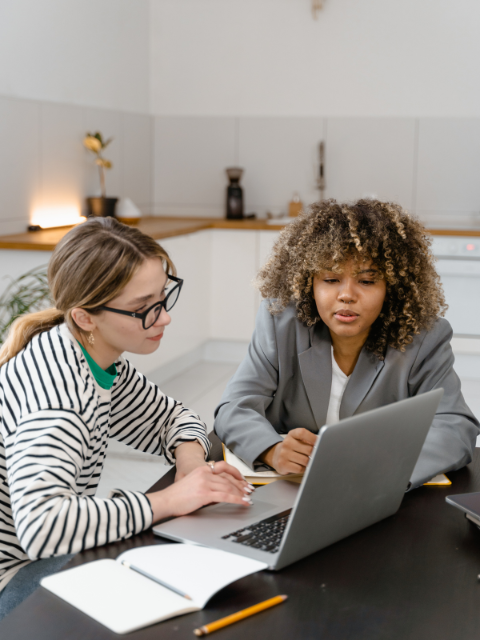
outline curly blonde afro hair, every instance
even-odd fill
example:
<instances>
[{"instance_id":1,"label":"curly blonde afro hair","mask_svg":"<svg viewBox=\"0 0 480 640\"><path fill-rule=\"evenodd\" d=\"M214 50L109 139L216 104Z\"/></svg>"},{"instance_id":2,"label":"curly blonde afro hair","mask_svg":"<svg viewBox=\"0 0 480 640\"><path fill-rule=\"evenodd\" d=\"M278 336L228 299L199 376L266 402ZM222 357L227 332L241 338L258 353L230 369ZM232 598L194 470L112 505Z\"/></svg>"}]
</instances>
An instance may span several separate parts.
<instances>
[{"instance_id":1,"label":"curly blonde afro hair","mask_svg":"<svg viewBox=\"0 0 480 640\"><path fill-rule=\"evenodd\" d=\"M257 285L263 297L271 299L269 309L272 314L279 314L292 300L296 303L297 317L309 326L321 321L313 295L313 277L321 271L341 272L346 262L352 260L358 265L371 260L386 282L386 296L381 313L372 326L365 346L382 360L388 345L402 351L422 329L429 329L438 317L447 309L439 277L434 267L434 257L430 250L431 238L421 223L394 203L363 199L351 204L338 203L332 199L312 205L282 231L269 259L258 274Z\"/></svg>"}]
</instances>

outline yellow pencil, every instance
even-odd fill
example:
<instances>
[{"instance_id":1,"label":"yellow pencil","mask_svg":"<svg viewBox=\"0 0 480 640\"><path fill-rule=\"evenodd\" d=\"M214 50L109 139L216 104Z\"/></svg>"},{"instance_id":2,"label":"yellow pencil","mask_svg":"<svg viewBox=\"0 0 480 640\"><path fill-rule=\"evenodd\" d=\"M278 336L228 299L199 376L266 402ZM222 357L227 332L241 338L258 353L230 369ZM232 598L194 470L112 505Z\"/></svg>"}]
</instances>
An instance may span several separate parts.
<instances>
[{"instance_id":1,"label":"yellow pencil","mask_svg":"<svg viewBox=\"0 0 480 640\"><path fill-rule=\"evenodd\" d=\"M194 634L197 636L203 636L243 619L281 603L285 601L288 597L287 595L279 595L231 615L218 620L194 630Z\"/></svg>"}]
</instances>

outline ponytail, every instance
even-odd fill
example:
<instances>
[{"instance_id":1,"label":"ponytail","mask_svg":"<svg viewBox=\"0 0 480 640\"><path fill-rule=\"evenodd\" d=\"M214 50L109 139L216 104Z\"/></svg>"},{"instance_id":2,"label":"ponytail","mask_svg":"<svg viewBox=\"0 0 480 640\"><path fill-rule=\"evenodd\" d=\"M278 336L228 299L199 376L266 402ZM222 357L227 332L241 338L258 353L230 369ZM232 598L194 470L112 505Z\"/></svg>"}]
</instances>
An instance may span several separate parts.
<instances>
[{"instance_id":1,"label":"ponytail","mask_svg":"<svg viewBox=\"0 0 480 640\"><path fill-rule=\"evenodd\" d=\"M6 363L12 358L16 356L30 341L34 336L44 331L47 331L64 322L64 313L54 308L50 308L33 313L27 314L16 319L11 326L6 340L0 350L0 366Z\"/></svg>"}]
</instances>

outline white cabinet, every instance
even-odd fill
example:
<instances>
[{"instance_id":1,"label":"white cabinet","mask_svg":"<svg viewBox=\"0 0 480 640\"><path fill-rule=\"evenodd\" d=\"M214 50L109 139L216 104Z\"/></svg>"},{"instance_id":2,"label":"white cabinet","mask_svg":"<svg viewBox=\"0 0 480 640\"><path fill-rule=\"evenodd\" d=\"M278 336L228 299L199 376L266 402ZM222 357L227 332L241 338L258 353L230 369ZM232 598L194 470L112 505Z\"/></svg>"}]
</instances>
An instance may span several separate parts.
<instances>
[{"instance_id":1,"label":"white cabinet","mask_svg":"<svg viewBox=\"0 0 480 640\"><path fill-rule=\"evenodd\" d=\"M280 232L274 231L212 230L212 257L211 293L212 299L210 326L210 337L214 339L242 341L249 341L254 327L256 314L261 300L260 295L253 283L260 267L265 263Z\"/></svg>"},{"instance_id":2,"label":"white cabinet","mask_svg":"<svg viewBox=\"0 0 480 640\"><path fill-rule=\"evenodd\" d=\"M2 294L12 280L16 279L27 272L35 268L48 264L52 253L48 251L14 250L8 250L4 249L0 251L0 294Z\"/></svg>"},{"instance_id":3,"label":"white cabinet","mask_svg":"<svg viewBox=\"0 0 480 640\"><path fill-rule=\"evenodd\" d=\"M270 231L258 231L258 268L262 267L267 260L273 248L274 243L277 241L280 235L280 231Z\"/></svg>"},{"instance_id":4,"label":"white cabinet","mask_svg":"<svg viewBox=\"0 0 480 640\"><path fill-rule=\"evenodd\" d=\"M212 241L210 289L211 293L210 322L210 337L215 339L249 341L253 330L256 310L256 292L252 282L256 274L257 266L257 250L258 232L254 231L224 230L211 230Z\"/></svg>"},{"instance_id":5,"label":"white cabinet","mask_svg":"<svg viewBox=\"0 0 480 640\"><path fill-rule=\"evenodd\" d=\"M266 263L275 243L279 237L280 231L273 231L261 231L257 232L257 246L256 269L256 273ZM262 296L258 290L256 290L255 297L255 314L256 314L262 300Z\"/></svg>"}]
</instances>

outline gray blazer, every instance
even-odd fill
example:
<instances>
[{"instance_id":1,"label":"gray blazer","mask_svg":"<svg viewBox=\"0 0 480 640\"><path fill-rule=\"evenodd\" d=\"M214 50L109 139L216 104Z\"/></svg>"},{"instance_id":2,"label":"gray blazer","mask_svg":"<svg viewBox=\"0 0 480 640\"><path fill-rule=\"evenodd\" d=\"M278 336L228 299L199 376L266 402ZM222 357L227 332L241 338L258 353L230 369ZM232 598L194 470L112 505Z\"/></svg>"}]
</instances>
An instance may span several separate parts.
<instances>
[{"instance_id":1,"label":"gray blazer","mask_svg":"<svg viewBox=\"0 0 480 640\"><path fill-rule=\"evenodd\" d=\"M226 388L215 412L215 431L222 441L251 467L265 450L281 441L279 434L301 426L315 433L325 424L331 389L331 341L328 329L322 322L310 327L298 320L293 303L277 316L270 315L265 300L261 306L247 355ZM479 430L479 424L465 402L460 389L460 381L453 368L454 358L450 344L452 328L446 319L438 319L432 329L417 335L403 353L388 346L383 362L364 348L346 387L340 407L340 419L363 412L440 387L444 388L444 394L411 478L412 487L420 485L437 474L460 468L470 462Z\"/></svg>"}]
</instances>

